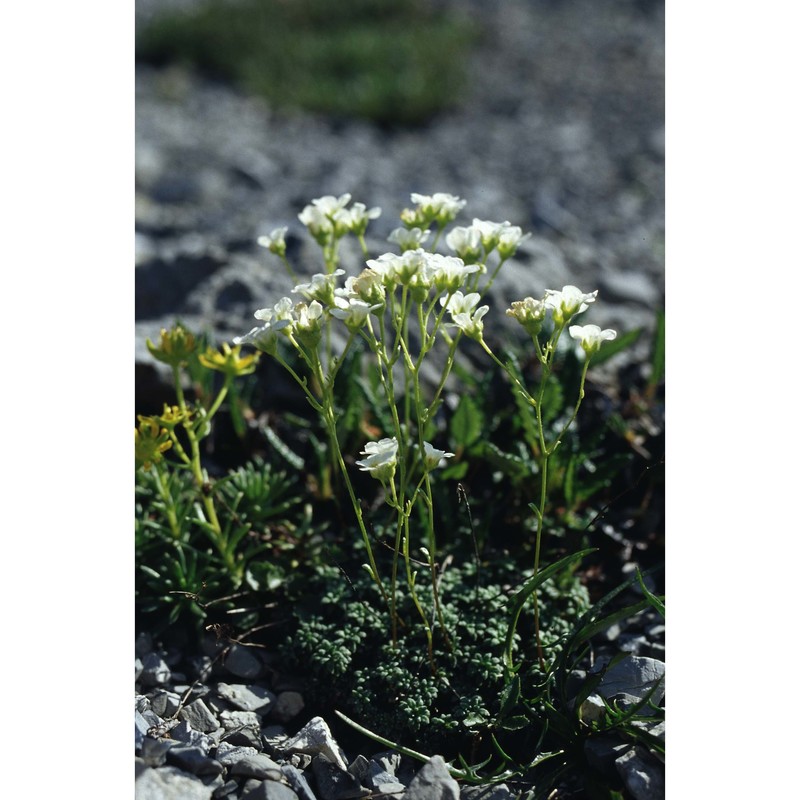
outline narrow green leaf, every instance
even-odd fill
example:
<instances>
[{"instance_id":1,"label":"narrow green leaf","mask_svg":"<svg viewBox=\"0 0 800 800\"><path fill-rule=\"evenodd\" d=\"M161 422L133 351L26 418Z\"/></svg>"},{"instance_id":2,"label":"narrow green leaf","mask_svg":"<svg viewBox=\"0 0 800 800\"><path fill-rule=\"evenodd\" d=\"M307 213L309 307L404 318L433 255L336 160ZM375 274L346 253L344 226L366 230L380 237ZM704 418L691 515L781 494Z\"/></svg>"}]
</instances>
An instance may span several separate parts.
<instances>
[{"instance_id":1,"label":"narrow green leaf","mask_svg":"<svg viewBox=\"0 0 800 800\"><path fill-rule=\"evenodd\" d=\"M303 458L292 451L288 446L270 426L266 425L260 429L275 450L293 467L299 470L303 470L305 466L305 462Z\"/></svg>"},{"instance_id":2,"label":"narrow green leaf","mask_svg":"<svg viewBox=\"0 0 800 800\"><path fill-rule=\"evenodd\" d=\"M604 342L598 353L591 357L591 364L595 366L605 362L618 353L633 345L640 337L643 331L642 327L623 333L613 340Z\"/></svg>"},{"instance_id":3,"label":"narrow green leaf","mask_svg":"<svg viewBox=\"0 0 800 800\"><path fill-rule=\"evenodd\" d=\"M663 597L659 597L652 593L646 586L641 573L637 566L636 574L639 584L645 597L653 608L665 619L665 606Z\"/></svg>"},{"instance_id":4,"label":"narrow green leaf","mask_svg":"<svg viewBox=\"0 0 800 800\"><path fill-rule=\"evenodd\" d=\"M501 706L497 716L501 718L509 714L516 706L519 700L521 685L520 677L516 674L511 681L505 686L500 695Z\"/></svg>"},{"instance_id":5,"label":"narrow green leaf","mask_svg":"<svg viewBox=\"0 0 800 800\"><path fill-rule=\"evenodd\" d=\"M513 638L522 609L532 593L547 580L560 571L577 562L598 548L588 548L564 557L540 572L524 584L522 588L512 599L510 613L511 617L506 637L506 662L510 667L512 660Z\"/></svg>"},{"instance_id":6,"label":"narrow green leaf","mask_svg":"<svg viewBox=\"0 0 800 800\"><path fill-rule=\"evenodd\" d=\"M664 379L665 367L665 315L663 311L659 311L656 318L656 327L652 344L651 361L651 374L648 380L648 386L654 388Z\"/></svg>"},{"instance_id":7,"label":"narrow green leaf","mask_svg":"<svg viewBox=\"0 0 800 800\"><path fill-rule=\"evenodd\" d=\"M463 395L455 412L450 420L450 432L456 447L467 447L479 439L484 429L484 417L479 407L469 395Z\"/></svg>"}]
</instances>

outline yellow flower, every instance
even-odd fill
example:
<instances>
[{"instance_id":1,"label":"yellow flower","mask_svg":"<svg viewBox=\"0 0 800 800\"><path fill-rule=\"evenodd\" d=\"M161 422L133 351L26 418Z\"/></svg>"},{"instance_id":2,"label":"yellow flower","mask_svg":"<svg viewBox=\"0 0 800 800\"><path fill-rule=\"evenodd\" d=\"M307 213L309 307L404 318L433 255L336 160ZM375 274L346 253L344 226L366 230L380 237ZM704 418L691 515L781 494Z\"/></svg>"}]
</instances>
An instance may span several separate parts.
<instances>
[{"instance_id":1,"label":"yellow flower","mask_svg":"<svg viewBox=\"0 0 800 800\"><path fill-rule=\"evenodd\" d=\"M232 377L243 376L254 372L260 356L259 352L244 356L240 356L241 346L237 344L233 348L225 341L221 346L221 352L209 347L204 354L199 355L198 359L202 365L210 369L218 370Z\"/></svg>"},{"instance_id":2,"label":"yellow flower","mask_svg":"<svg viewBox=\"0 0 800 800\"><path fill-rule=\"evenodd\" d=\"M188 422L193 413L190 409L183 410L178 406L170 406L164 403L164 409L161 415L156 419L160 425L169 430L173 430L178 425L185 422Z\"/></svg>"},{"instance_id":3,"label":"yellow flower","mask_svg":"<svg viewBox=\"0 0 800 800\"><path fill-rule=\"evenodd\" d=\"M177 323L171 330L161 329L159 345L155 345L147 338L146 344L149 351L158 361L177 367L186 362L196 348L195 336Z\"/></svg>"},{"instance_id":4,"label":"yellow flower","mask_svg":"<svg viewBox=\"0 0 800 800\"><path fill-rule=\"evenodd\" d=\"M136 468L149 469L153 463L157 463L163 459L162 453L172 447L167 429L160 427L158 418L152 417L147 417L139 415L139 427L135 429L135 458Z\"/></svg>"}]
</instances>

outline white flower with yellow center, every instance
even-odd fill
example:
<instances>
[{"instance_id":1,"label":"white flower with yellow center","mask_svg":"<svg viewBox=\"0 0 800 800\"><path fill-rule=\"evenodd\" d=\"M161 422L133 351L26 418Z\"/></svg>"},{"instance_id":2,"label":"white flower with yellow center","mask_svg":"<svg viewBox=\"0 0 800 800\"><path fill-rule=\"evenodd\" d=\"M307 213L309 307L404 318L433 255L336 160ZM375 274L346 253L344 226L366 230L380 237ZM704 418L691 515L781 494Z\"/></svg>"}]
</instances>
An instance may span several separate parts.
<instances>
[{"instance_id":1,"label":"white flower with yellow center","mask_svg":"<svg viewBox=\"0 0 800 800\"><path fill-rule=\"evenodd\" d=\"M470 293L465 295L460 291L456 291L448 298L442 298L440 302L446 307L451 316L451 324L463 331L465 335L478 340L482 338L483 328L482 319L489 310L490 306L486 305L476 308L480 298L479 293Z\"/></svg>"},{"instance_id":2,"label":"white flower with yellow center","mask_svg":"<svg viewBox=\"0 0 800 800\"><path fill-rule=\"evenodd\" d=\"M600 350L603 341L610 341L615 339L617 335L616 331L612 329L601 330L599 326L592 324L584 326L572 325L569 329L570 336L579 341L581 346L589 358L594 355Z\"/></svg>"},{"instance_id":3,"label":"white flower with yellow center","mask_svg":"<svg viewBox=\"0 0 800 800\"><path fill-rule=\"evenodd\" d=\"M545 305L553 310L553 320L558 324L564 324L573 316L584 311L588 308L588 304L595 301L598 291L584 293L574 285L566 285L561 291L551 290L546 290L544 299Z\"/></svg>"},{"instance_id":4,"label":"white flower with yellow center","mask_svg":"<svg viewBox=\"0 0 800 800\"><path fill-rule=\"evenodd\" d=\"M384 484L394 476L397 463L398 442L396 437L382 439L376 442L368 442L362 452L364 460L354 462L361 470L369 473Z\"/></svg>"},{"instance_id":5,"label":"white flower with yellow center","mask_svg":"<svg viewBox=\"0 0 800 800\"><path fill-rule=\"evenodd\" d=\"M285 256L286 248L285 236L289 228L285 226L273 230L269 235L258 236L257 243L261 246L266 248L271 252L280 256Z\"/></svg>"},{"instance_id":6,"label":"white flower with yellow center","mask_svg":"<svg viewBox=\"0 0 800 800\"><path fill-rule=\"evenodd\" d=\"M423 442L424 456L424 463L426 471L445 466L447 458L454 457L455 454L434 448L429 442Z\"/></svg>"}]
</instances>

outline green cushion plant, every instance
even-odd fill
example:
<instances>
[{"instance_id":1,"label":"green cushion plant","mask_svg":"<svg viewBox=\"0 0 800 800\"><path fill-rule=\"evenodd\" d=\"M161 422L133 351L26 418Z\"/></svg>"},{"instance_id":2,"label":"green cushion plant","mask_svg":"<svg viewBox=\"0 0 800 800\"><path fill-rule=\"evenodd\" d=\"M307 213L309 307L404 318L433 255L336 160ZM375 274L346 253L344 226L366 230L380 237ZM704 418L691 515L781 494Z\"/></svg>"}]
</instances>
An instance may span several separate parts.
<instances>
[{"instance_id":1,"label":"green cushion plant","mask_svg":"<svg viewBox=\"0 0 800 800\"><path fill-rule=\"evenodd\" d=\"M421 760L436 750L452 761L452 774L466 781L525 779L546 788L579 762L585 740L613 730L658 751L640 722L664 711L643 701L632 709L608 705L586 721L581 708L603 676L585 674L591 638L616 621L652 609L663 615L663 598L649 590L640 573L601 599L589 595L579 568L598 550L588 531L616 499L652 477L650 464L617 496L604 494L631 464L636 433L622 414L613 413L603 425L581 425L578 413L590 399L588 369L638 337L575 322L598 296L570 285L512 303L507 312L527 338L527 364L513 347L496 353L486 338L491 306L482 302L503 265L526 237L517 226L474 219L471 225L451 227L466 202L448 194L415 195L389 239L400 251L369 258L365 229L380 213L346 196L317 198L298 217L320 247L323 271L297 283L292 294L254 313L258 324L232 344L199 352L193 335L178 325L149 348L174 371L177 404L140 420L136 433L140 493L138 553L151 602L159 590L207 612L194 585L206 571L202 590L267 591L281 586L295 616L280 647L286 661L309 676L308 698L334 712L354 730ZM273 458L318 474L298 484L272 462L254 461L216 479L203 468L201 446L224 402L240 405L239 379L251 379L262 359L280 367L292 378L309 411L296 442L268 434ZM364 252L366 269L343 280L338 247L345 236L355 236ZM652 404L663 374L663 322L661 317L648 382L638 402ZM219 374L191 403L182 389L183 371ZM479 378L457 366L464 342L487 361ZM258 241L289 268L283 227ZM452 374L471 387L452 409L443 402ZM437 347L439 379L423 380L423 368ZM314 516L310 495L337 507L336 514ZM313 445L314 466L298 452L300 438ZM641 592L634 600L624 592L634 586ZM335 327L345 343L336 348ZM440 241L452 254L437 252Z\"/></svg>"}]
</instances>

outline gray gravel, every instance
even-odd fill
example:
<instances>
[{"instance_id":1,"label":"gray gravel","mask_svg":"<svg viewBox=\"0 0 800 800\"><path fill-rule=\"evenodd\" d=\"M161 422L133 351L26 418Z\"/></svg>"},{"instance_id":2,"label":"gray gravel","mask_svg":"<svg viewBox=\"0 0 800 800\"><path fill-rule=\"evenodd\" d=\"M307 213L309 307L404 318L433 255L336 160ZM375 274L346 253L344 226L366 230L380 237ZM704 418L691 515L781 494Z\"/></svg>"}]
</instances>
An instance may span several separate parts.
<instances>
[{"instance_id":1,"label":"gray gravel","mask_svg":"<svg viewBox=\"0 0 800 800\"><path fill-rule=\"evenodd\" d=\"M663 1L507 0L501 3L463 2L455 5L480 19L485 40L464 65L470 78L458 108L435 119L423 129L386 132L360 121L334 121L301 112L276 111L261 101L173 67L158 69L139 64L136 71L136 288L137 362L153 365L142 343L179 317L188 325L224 341L251 328L252 312L287 294L292 284L275 258L254 243L258 235L288 224L290 248L305 275L320 270L317 251L296 216L313 197L350 192L355 200L383 208L383 215L371 224L369 242L373 256L394 248L384 241L412 193L450 192L469 201L459 220L468 225L472 218L507 220L533 234L495 284L492 323L501 334L513 335L502 312L512 300L572 283L587 291L599 288L599 298L584 321L623 330L653 327L655 310L664 304L664 56ZM355 248L344 248L344 268L359 272L364 262ZM140 21L154 12L155 3L136 3Z\"/></svg>"}]
</instances>

